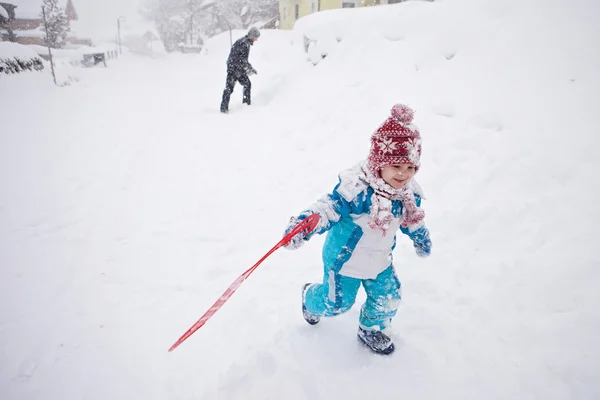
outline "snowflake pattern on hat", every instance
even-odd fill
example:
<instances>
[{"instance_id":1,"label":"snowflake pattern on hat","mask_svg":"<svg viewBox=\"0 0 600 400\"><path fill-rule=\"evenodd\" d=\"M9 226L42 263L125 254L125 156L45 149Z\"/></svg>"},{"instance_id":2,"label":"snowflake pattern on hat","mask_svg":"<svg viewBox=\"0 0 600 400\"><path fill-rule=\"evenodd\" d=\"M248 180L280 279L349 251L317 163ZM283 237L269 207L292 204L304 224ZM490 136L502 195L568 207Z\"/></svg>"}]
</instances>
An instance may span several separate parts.
<instances>
[{"instance_id":1,"label":"snowflake pattern on hat","mask_svg":"<svg viewBox=\"0 0 600 400\"><path fill-rule=\"evenodd\" d=\"M391 139L382 139L384 140L379 140L376 144L384 154L393 154L394 152L398 147L399 143L391 141L393 140Z\"/></svg>"}]
</instances>

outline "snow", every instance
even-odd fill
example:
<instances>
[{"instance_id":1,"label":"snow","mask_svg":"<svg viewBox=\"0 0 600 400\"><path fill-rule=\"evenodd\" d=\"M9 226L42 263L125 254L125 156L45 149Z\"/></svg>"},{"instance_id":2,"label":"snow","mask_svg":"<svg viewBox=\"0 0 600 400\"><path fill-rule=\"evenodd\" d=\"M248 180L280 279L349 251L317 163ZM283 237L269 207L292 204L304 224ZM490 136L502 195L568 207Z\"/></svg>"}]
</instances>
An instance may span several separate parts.
<instances>
[{"instance_id":1,"label":"snow","mask_svg":"<svg viewBox=\"0 0 600 400\"><path fill-rule=\"evenodd\" d=\"M4 7L0 5L0 16L7 20L9 19L9 17L8 13Z\"/></svg>"},{"instance_id":2,"label":"snow","mask_svg":"<svg viewBox=\"0 0 600 400\"><path fill-rule=\"evenodd\" d=\"M37 53L27 46L15 43L9 42L0 42L0 59L6 59L10 58L17 57L23 60L27 60L32 58L36 58L38 55Z\"/></svg>"},{"instance_id":3,"label":"snow","mask_svg":"<svg viewBox=\"0 0 600 400\"><path fill-rule=\"evenodd\" d=\"M116 51L115 45L106 43L107 44L101 44L97 46L92 47L88 46L80 46L73 48L52 49L52 54L56 57L69 59L75 61L81 61L84 55L88 54L101 53L105 53L111 51ZM48 48L44 46L36 45L26 45L26 47L31 49L40 55L44 54L48 54Z\"/></svg>"},{"instance_id":4,"label":"snow","mask_svg":"<svg viewBox=\"0 0 600 400\"><path fill-rule=\"evenodd\" d=\"M42 38L46 37L46 33L40 28L41 29L25 30L13 30L12 33L18 37L30 37ZM8 35L8 31L4 30L0 30L0 33Z\"/></svg>"},{"instance_id":5,"label":"snow","mask_svg":"<svg viewBox=\"0 0 600 400\"><path fill-rule=\"evenodd\" d=\"M0 77L0 399L359 399L363 398L460 399L594 399L600 397L600 315L597 310L600 257L594 249L600 236L598 134L600 126L600 46L599 5L592 1L443 0L317 13L299 20L294 32L263 30L249 57L259 74L253 77L253 106L242 107L240 86L234 90L229 116L218 112L230 42L229 33L208 40L202 54L174 54L157 59L130 53L105 67L79 70L79 82L63 89L53 86L49 70ZM394 256L404 295L392 332L397 352L385 359L360 348L355 337L362 292L351 312L311 327L302 320L300 305L301 284L321 280L321 235L294 252L281 249L272 254L205 325L172 353L166 351L214 302L226 288L279 240L290 218L332 189L339 173L367 156L370 136L398 101L412 106L423 140L422 166L416 177L427 195L423 204L433 243L431 258L418 259L408 238L399 236ZM327 57L314 66L304 51L304 38L331 43ZM233 31L234 41L246 31Z\"/></svg>"}]
</instances>

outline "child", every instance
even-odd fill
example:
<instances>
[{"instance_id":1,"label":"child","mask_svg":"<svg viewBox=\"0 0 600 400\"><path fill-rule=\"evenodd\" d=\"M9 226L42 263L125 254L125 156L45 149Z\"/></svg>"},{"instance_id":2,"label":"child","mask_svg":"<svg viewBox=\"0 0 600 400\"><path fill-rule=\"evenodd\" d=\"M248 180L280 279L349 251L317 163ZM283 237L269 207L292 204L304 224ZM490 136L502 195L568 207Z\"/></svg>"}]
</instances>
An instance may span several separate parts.
<instances>
[{"instance_id":1,"label":"child","mask_svg":"<svg viewBox=\"0 0 600 400\"><path fill-rule=\"evenodd\" d=\"M376 353L389 354L395 350L392 341L384 332L395 315L401 298L401 284L396 275L392 261L392 252L396 243L396 232L398 228L413 241L417 255L424 257L430 255L431 245L429 232L424 223L424 212L419 208L422 196L421 189L413 178L420 166L421 140L418 128L412 123L414 111L405 105L396 104L392 109L390 117L373 133L368 159L339 174L339 182L330 194L324 196L297 217L292 217L285 233L291 231L301 220L314 213L320 215L320 221L314 231L305 236L301 233L297 235L285 246L289 249L297 249L314 235L328 232L323 249L324 275L322 283L304 284L302 292L304 318L311 325L318 324L320 317L337 315L349 310L353 306L361 282L367 295L367 300L362 306L359 320L358 339Z\"/></svg>"}]
</instances>

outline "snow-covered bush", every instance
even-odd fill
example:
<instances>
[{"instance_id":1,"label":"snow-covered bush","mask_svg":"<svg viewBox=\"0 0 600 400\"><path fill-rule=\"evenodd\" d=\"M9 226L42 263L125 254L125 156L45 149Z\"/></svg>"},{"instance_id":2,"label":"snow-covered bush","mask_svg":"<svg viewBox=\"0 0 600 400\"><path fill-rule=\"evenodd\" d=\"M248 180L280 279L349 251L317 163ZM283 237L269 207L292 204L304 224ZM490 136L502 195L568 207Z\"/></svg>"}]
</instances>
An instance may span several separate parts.
<instances>
[{"instance_id":1,"label":"snow-covered bush","mask_svg":"<svg viewBox=\"0 0 600 400\"><path fill-rule=\"evenodd\" d=\"M41 58L33 51L25 46L19 44L8 42L0 42L0 74L12 74L27 71L39 71L44 69L44 64Z\"/></svg>"}]
</instances>

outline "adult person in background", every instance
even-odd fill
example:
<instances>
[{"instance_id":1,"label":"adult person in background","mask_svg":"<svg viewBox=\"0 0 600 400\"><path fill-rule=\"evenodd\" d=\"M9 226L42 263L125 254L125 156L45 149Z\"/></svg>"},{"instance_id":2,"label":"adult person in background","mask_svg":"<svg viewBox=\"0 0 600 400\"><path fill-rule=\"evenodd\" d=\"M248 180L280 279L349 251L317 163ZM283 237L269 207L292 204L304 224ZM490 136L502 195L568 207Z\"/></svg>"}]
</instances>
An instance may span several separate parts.
<instances>
[{"instance_id":1,"label":"adult person in background","mask_svg":"<svg viewBox=\"0 0 600 400\"><path fill-rule=\"evenodd\" d=\"M258 73L248 61L250 48L260 36L260 32L257 28L252 27L245 36L237 40L232 47L227 62L227 72L226 85L223 94L220 110L223 113L228 113L231 93L234 91L235 82L239 82L243 87L243 103L251 105L251 82L248 76Z\"/></svg>"}]
</instances>

